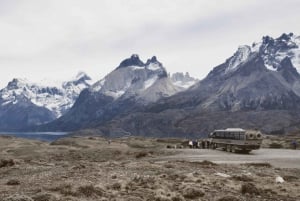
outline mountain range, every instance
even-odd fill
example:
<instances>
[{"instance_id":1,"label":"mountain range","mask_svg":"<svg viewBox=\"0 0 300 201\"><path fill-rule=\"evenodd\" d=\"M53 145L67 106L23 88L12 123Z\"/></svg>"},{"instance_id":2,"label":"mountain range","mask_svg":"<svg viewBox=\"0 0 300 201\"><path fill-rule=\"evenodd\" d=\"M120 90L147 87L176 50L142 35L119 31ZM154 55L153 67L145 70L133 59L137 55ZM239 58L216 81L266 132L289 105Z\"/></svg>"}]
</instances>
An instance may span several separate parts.
<instances>
[{"instance_id":1,"label":"mountain range","mask_svg":"<svg viewBox=\"0 0 300 201\"><path fill-rule=\"evenodd\" d=\"M44 124L54 120L62 115L71 108L82 90L90 86L91 82L91 78L86 74L81 72L74 79L64 83L59 87L53 87L38 85L40 84L31 83L27 80L21 79L14 79L8 83L8 85L0 91L0 129L5 131L22 129L28 126Z\"/></svg>"},{"instance_id":2,"label":"mountain range","mask_svg":"<svg viewBox=\"0 0 300 201\"><path fill-rule=\"evenodd\" d=\"M145 62L141 61L138 55L135 54L124 60L110 73L102 79L94 84L90 87L82 92L73 107L62 117L46 125L42 126L42 129L51 130L65 130L70 131L90 127L94 127L101 123L105 123L112 120L117 117L126 115L136 111L141 111L148 105L157 101L162 98L168 97L186 89L190 85L198 81L187 75L180 77L173 81L162 64L155 56ZM172 76L182 75L179 73Z\"/></svg>"},{"instance_id":3,"label":"mountain range","mask_svg":"<svg viewBox=\"0 0 300 201\"><path fill-rule=\"evenodd\" d=\"M188 136L193 137L205 136L214 129L233 127L241 127L247 129L259 129L266 133L282 134L300 129L300 77L299 73L300 61L300 53L299 49L300 41L300 37L291 33L289 34L283 34L277 38L273 38L269 36L265 36L258 42L251 45L240 46L234 54L223 63L215 67L205 78L189 88L172 96L160 99L156 102L148 105L143 109L101 124L101 123L96 126L98 132L115 137L115 130L123 131L123 134L128 134L148 136L165 137L171 136L184 137Z\"/></svg>"},{"instance_id":4,"label":"mountain range","mask_svg":"<svg viewBox=\"0 0 300 201\"><path fill-rule=\"evenodd\" d=\"M0 91L0 129L27 129L43 131L74 131L82 129L93 129L97 133L110 136L135 135L163 137L195 137L204 136L215 129L231 127L256 128L264 132L281 134L300 129L300 37L291 33L283 34L276 39L266 35L258 42L248 45L239 46L235 53L221 64L213 68L203 80L198 80L182 73L168 74L162 63L154 56L144 62L135 54L124 60L111 72L102 79L92 84L90 77L83 73L79 74L76 79L63 83L61 87L43 87L17 79L12 80L5 88Z\"/></svg>"},{"instance_id":5,"label":"mountain range","mask_svg":"<svg viewBox=\"0 0 300 201\"><path fill-rule=\"evenodd\" d=\"M97 82L93 85L92 79L84 72L79 72L77 76L71 80L62 83L59 87L47 86L43 84L32 83L25 79L16 78L9 82L7 86L0 91L0 130L7 131L35 129L35 126L46 124L55 120L66 114L71 108L83 90L88 88L94 95L98 93L109 99L116 100L120 98L123 100L136 96L139 103L145 104L155 101L161 97L168 96L183 90L195 83L197 80L189 76L188 74L178 73L166 76L167 74L161 63L156 60L156 56L144 63L140 61L138 55L132 55L132 57L123 61L117 69L112 72L103 79ZM92 114L88 114L87 120L91 120ZM177 77L174 81L170 77ZM101 104L101 100L95 100ZM96 107L92 103L90 107ZM96 116L99 116L99 109Z\"/></svg>"}]
</instances>

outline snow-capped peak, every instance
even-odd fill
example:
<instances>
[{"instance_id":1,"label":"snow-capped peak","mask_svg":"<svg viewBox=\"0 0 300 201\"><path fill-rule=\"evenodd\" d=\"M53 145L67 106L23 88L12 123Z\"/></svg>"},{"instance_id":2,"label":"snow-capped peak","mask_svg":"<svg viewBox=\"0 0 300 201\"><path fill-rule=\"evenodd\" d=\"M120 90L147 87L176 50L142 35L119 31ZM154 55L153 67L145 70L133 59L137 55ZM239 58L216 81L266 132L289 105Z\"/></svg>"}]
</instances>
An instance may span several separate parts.
<instances>
[{"instance_id":1,"label":"snow-capped peak","mask_svg":"<svg viewBox=\"0 0 300 201\"><path fill-rule=\"evenodd\" d=\"M281 61L286 57L290 58L293 65L297 70L299 73L300 71L300 37L293 34L294 33L286 34L284 33L279 37L275 39L269 36L264 36L259 44L260 44L259 51L259 52L263 59L266 67L271 70L277 70L280 66Z\"/></svg>"},{"instance_id":2,"label":"snow-capped peak","mask_svg":"<svg viewBox=\"0 0 300 201\"><path fill-rule=\"evenodd\" d=\"M185 89L189 88L190 87L195 84L195 83L199 81L199 80L190 76L188 72L185 73L185 74L181 72L181 73L179 72L175 73L170 76L171 80L175 86L181 87Z\"/></svg>"},{"instance_id":3,"label":"snow-capped peak","mask_svg":"<svg viewBox=\"0 0 300 201\"><path fill-rule=\"evenodd\" d=\"M92 79L87 74L83 72L79 72L76 77L75 77L69 81L68 82L64 82L63 84L63 88L65 88L69 86L70 85L83 85L84 87L85 88L92 84Z\"/></svg>"},{"instance_id":4,"label":"snow-capped peak","mask_svg":"<svg viewBox=\"0 0 300 201\"><path fill-rule=\"evenodd\" d=\"M11 89L15 89L20 88L24 86L28 83L30 83L24 78L14 78L13 80L8 83L7 88Z\"/></svg>"},{"instance_id":5,"label":"snow-capped peak","mask_svg":"<svg viewBox=\"0 0 300 201\"><path fill-rule=\"evenodd\" d=\"M78 73L75 78L74 80L81 80L79 79L91 80L91 79L85 72L81 71L79 72Z\"/></svg>"},{"instance_id":6,"label":"snow-capped peak","mask_svg":"<svg viewBox=\"0 0 300 201\"><path fill-rule=\"evenodd\" d=\"M226 70L226 72L229 72L234 70L242 63L246 61L251 53L251 48L249 46L245 45L243 46L239 46L238 50L235 53L232 58L230 58L228 66Z\"/></svg>"},{"instance_id":7,"label":"snow-capped peak","mask_svg":"<svg viewBox=\"0 0 300 201\"><path fill-rule=\"evenodd\" d=\"M238 69L239 65L247 61L250 56L255 53L259 55L263 60L266 68L273 71L277 71L280 67L282 62L286 57L290 59L294 67L297 69L298 73L300 72L300 36L297 36L292 33L288 34L283 33L280 37L275 39L269 36L265 36L258 42L253 43L251 47L246 45L240 46L233 56L228 60L228 65L224 73L232 72Z\"/></svg>"},{"instance_id":8,"label":"snow-capped peak","mask_svg":"<svg viewBox=\"0 0 300 201\"><path fill-rule=\"evenodd\" d=\"M64 82L60 87L49 86L45 86L40 84L32 83L25 79L16 78L9 82L7 86L0 91L0 105L4 106L11 103L16 104L19 102L30 102L35 105L46 108L52 112L56 117L60 116L72 106L81 91L85 88L89 87L88 81L91 79L84 73L80 73L75 79L68 82Z\"/></svg>"},{"instance_id":9,"label":"snow-capped peak","mask_svg":"<svg viewBox=\"0 0 300 201\"><path fill-rule=\"evenodd\" d=\"M122 61L120 65L103 79L96 83L91 87L92 91L101 93L114 98L115 100L121 97L125 97L134 95L138 97L141 96L145 96L144 92L147 90L151 90L151 88L163 78L169 79L166 71L162 64L158 61L156 57L154 56L145 63L139 59L138 55L134 54L129 58Z\"/></svg>"}]
</instances>

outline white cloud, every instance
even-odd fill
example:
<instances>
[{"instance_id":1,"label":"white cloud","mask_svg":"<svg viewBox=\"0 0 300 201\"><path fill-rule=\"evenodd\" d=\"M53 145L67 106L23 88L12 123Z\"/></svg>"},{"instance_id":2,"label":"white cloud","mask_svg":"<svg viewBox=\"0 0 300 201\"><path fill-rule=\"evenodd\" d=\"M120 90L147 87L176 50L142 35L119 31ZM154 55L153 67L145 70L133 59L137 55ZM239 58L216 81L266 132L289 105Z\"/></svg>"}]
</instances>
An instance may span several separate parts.
<instances>
[{"instance_id":1,"label":"white cloud","mask_svg":"<svg viewBox=\"0 0 300 201\"><path fill-rule=\"evenodd\" d=\"M267 34L276 37L285 32L293 32L300 35L298 23L300 2L296 0L281 1L277 0L254 1L248 0L241 1L231 0L137 0L47 0L0 0L0 83L1 87L14 77L26 77L31 80L37 81L43 78L58 80L64 80L74 75L80 70L85 71L98 80L112 70L126 57L136 52L145 60L153 55L157 56L170 72L189 71L191 75L202 78L215 66L221 63L232 54L240 44L249 44Z\"/></svg>"}]
</instances>

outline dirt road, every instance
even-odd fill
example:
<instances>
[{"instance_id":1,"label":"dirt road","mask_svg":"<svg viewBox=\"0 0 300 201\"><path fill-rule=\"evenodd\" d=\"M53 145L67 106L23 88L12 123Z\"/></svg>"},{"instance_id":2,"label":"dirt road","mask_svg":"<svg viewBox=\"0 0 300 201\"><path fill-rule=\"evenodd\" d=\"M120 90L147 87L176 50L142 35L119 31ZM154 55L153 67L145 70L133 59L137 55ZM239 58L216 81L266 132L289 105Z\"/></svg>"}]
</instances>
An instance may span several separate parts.
<instances>
[{"instance_id":1,"label":"dirt road","mask_svg":"<svg viewBox=\"0 0 300 201\"><path fill-rule=\"evenodd\" d=\"M180 160L197 161L208 160L217 163L232 163L230 164L238 163L236 164L243 163L258 163L265 162L269 163L275 167L284 168L300 168L300 150L278 149L261 149L250 152L250 154L244 154L230 153L223 151L218 150L198 149L181 149L178 154L171 156L167 156L161 157L157 160Z\"/></svg>"}]
</instances>

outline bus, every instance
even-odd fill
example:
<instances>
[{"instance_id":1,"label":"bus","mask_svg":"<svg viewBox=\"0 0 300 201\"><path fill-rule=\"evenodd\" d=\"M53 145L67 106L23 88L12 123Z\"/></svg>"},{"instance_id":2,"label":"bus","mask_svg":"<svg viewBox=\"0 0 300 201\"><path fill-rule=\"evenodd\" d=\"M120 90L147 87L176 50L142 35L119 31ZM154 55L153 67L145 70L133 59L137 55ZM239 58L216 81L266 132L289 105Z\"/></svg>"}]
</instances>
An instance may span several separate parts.
<instances>
[{"instance_id":1,"label":"bus","mask_svg":"<svg viewBox=\"0 0 300 201\"><path fill-rule=\"evenodd\" d=\"M254 150L259 149L262 143L263 136L262 135L260 131L256 130L246 130L239 128L226 128L228 129L221 130L217 130L213 131L210 135L210 140L209 138L211 148L215 149L220 148L228 152L239 152L248 153L252 150Z\"/></svg>"}]
</instances>

